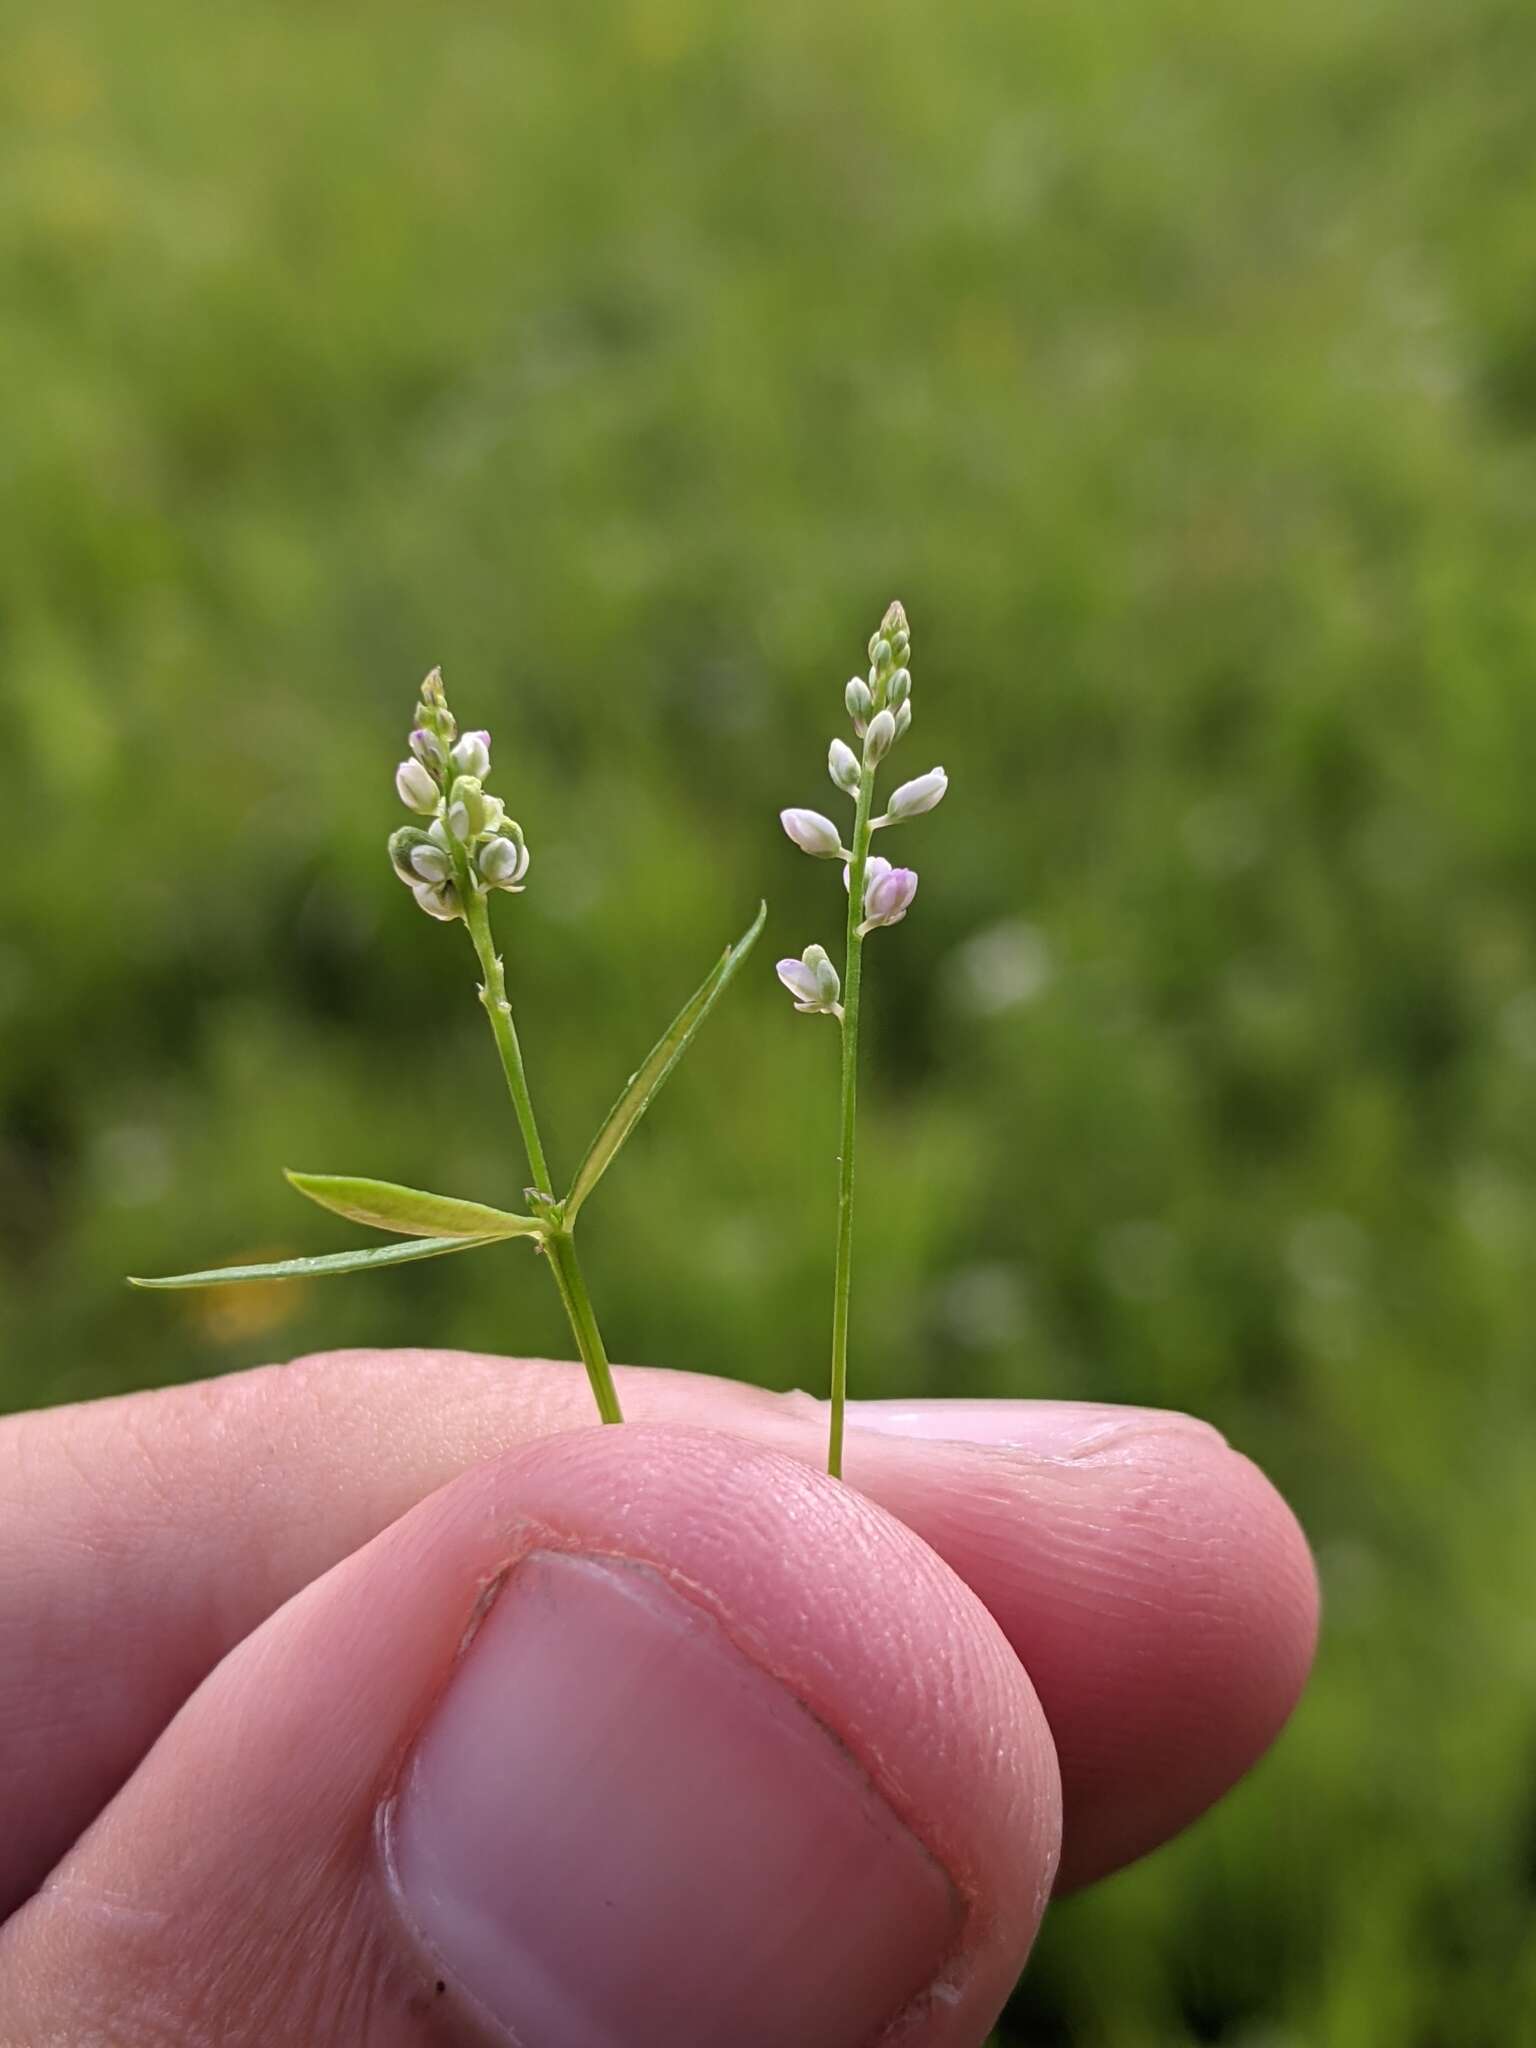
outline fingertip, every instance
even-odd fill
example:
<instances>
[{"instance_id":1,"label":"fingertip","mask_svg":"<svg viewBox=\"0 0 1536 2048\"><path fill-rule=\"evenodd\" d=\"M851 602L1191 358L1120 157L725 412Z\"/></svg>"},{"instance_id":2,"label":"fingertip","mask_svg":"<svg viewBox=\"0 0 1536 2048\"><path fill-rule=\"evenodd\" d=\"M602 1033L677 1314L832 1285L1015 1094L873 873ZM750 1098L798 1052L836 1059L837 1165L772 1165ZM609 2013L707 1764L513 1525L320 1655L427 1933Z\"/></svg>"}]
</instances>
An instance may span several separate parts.
<instances>
[{"instance_id":1,"label":"fingertip","mask_svg":"<svg viewBox=\"0 0 1536 2048\"><path fill-rule=\"evenodd\" d=\"M984 1605L906 1526L802 1460L721 1432L644 1424L544 1437L465 1471L287 1603L221 1661L35 1903L11 1923L9 1956L26 1962L27 1996L0 2014L20 2029L58 2003L125 2026L161 2007L197 1957L205 2030L238 2025L241 2038L336 2040L416 2040L427 2007L447 2038L481 2039L480 2022L551 2048L622 2039L630 2048L837 2047L900 2027L913 2048L967 2048L987 2032L1021 1968L1051 1885L1059 1842L1060 1792L1052 1741L1030 1682ZM133 1916L81 1917L71 1899L132 1896Z\"/></svg>"},{"instance_id":2,"label":"fingertip","mask_svg":"<svg viewBox=\"0 0 1536 2048\"><path fill-rule=\"evenodd\" d=\"M1195 1819L1246 1775L1280 1733L1305 1687L1318 1639L1318 1585L1310 1548L1292 1509L1257 1464L1213 1434L1157 1429L1125 1437L1078 1469L1076 1511L1060 1519L1055 1599L1034 1602L1015 1646L1034 1669L1057 1742L1064 1778L1064 1838L1058 1890L1083 1885L1148 1852Z\"/></svg>"},{"instance_id":3,"label":"fingertip","mask_svg":"<svg viewBox=\"0 0 1536 2048\"><path fill-rule=\"evenodd\" d=\"M1063 1782L1063 1845L1059 1889L1086 1883L1149 1851L1188 1824L1248 1770L1282 1728L1306 1681L1317 1637L1317 1583L1307 1543L1291 1511L1261 1470L1204 1423L1163 1411L1105 1409L1092 1404L986 1404L970 1417L980 1441L957 1440L969 1413L918 1416L919 1434L907 1435L895 1410L862 1437L849 1465L858 1482L908 1522L981 1595L1035 1684L1055 1740Z\"/></svg>"}]
</instances>

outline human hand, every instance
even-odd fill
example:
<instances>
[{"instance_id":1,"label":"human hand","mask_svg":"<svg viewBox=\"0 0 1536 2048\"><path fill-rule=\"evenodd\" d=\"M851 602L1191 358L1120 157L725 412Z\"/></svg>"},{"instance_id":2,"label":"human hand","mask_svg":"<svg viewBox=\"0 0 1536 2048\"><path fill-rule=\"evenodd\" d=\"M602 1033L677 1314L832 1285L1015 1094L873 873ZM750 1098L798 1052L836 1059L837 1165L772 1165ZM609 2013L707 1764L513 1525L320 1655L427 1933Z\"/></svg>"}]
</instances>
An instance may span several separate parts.
<instances>
[{"instance_id":1,"label":"human hand","mask_svg":"<svg viewBox=\"0 0 1536 2048\"><path fill-rule=\"evenodd\" d=\"M846 1487L825 1478L820 1404L690 1375L623 1373L624 1427L589 1428L578 1368L438 1353L337 1354L178 1389L12 1418L0 1425L0 1917L0 2045L290 2044L358 2048L497 2042L543 2048L977 2048L1025 1960L1047 1894L1100 1876L1173 1834L1229 1786L1270 1742L1301 1690L1314 1645L1316 1588L1301 1532L1268 1481L1202 1423L1164 1412L1052 1403L888 1403L851 1406Z\"/></svg>"}]
</instances>

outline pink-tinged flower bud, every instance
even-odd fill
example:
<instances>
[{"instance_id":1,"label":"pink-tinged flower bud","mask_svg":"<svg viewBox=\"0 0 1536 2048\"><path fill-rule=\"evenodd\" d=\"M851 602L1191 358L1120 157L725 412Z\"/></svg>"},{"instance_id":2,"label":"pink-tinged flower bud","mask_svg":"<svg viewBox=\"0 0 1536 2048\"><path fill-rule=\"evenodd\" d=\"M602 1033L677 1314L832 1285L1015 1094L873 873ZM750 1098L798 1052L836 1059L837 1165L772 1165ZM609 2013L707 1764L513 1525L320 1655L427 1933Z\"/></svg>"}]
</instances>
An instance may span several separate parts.
<instances>
[{"instance_id":1,"label":"pink-tinged flower bud","mask_svg":"<svg viewBox=\"0 0 1536 2048\"><path fill-rule=\"evenodd\" d=\"M482 778L490 772L490 734L482 729L464 733L452 748L451 757L454 768L459 774Z\"/></svg>"},{"instance_id":2,"label":"pink-tinged flower bud","mask_svg":"<svg viewBox=\"0 0 1536 2048\"><path fill-rule=\"evenodd\" d=\"M429 915L441 921L452 921L461 915L457 891L451 882L436 884L423 880L414 885L412 892L418 905Z\"/></svg>"},{"instance_id":3,"label":"pink-tinged flower bud","mask_svg":"<svg viewBox=\"0 0 1536 2048\"><path fill-rule=\"evenodd\" d=\"M861 783L862 773L858 756L841 738L834 738L830 744L828 761L829 775L835 786L852 795L857 796Z\"/></svg>"},{"instance_id":4,"label":"pink-tinged flower bud","mask_svg":"<svg viewBox=\"0 0 1536 2048\"><path fill-rule=\"evenodd\" d=\"M824 948L813 943L798 960L786 959L777 962L777 976L795 999L796 1009L804 1013L836 1013L841 990L839 976Z\"/></svg>"},{"instance_id":5,"label":"pink-tinged flower bud","mask_svg":"<svg viewBox=\"0 0 1536 2048\"><path fill-rule=\"evenodd\" d=\"M888 709L882 709L870 720L865 740L865 758L872 765L880 761L898 736L895 718Z\"/></svg>"},{"instance_id":6,"label":"pink-tinged flower bud","mask_svg":"<svg viewBox=\"0 0 1536 2048\"><path fill-rule=\"evenodd\" d=\"M395 779L397 794L409 810L425 815L436 810L440 797L439 785L425 765L414 757L399 763Z\"/></svg>"},{"instance_id":7,"label":"pink-tinged flower bud","mask_svg":"<svg viewBox=\"0 0 1536 2048\"><path fill-rule=\"evenodd\" d=\"M873 708L873 697L868 685L861 677L850 678L845 690L845 704L857 734L861 737L865 734L867 721Z\"/></svg>"},{"instance_id":8,"label":"pink-tinged flower bud","mask_svg":"<svg viewBox=\"0 0 1536 2048\"><path fill-rule=\"evenodd\" d=\"M478 853L477 863L481 876L493 887L515 892L520 890L528 871L531 857L525 844L520 839L498 836L487 840Z\"/></svg>"},{"instance_id":9,"label":"pink-tinged flower bud","mask_svg":"<svg viewBox=\"0 0 1536 2048\"><path fill-rule=\"evenodd\" d=\"M409 745L412 755L430 769L440 769L446 764L446 751L441 740L435 732L425 727L418 727L410 733Z\"/></svg>"},{"instance_id":10,"label":"pink-tinged flower bud","mask_svg":"<svg viewBox=\"0 0 1536 2048\"><path fill-rule=\"evenodd\" d=\"M452 878L453 871L451 858L444 850L429 842L414 847L409 854L409 863L416 879L436 884L445 883Z\"/></svg>"},{"instance_id":11,"label":"pink-tinged flower bud","mask_svg":"<svg viewBox=\"0 0 1536 2048\"><path fill-rule=\"evenodd\" d=\"M905 868L894 868L888 862L875 858L867 863L863 908L864 918L860 933L900 922L905 916L917 892L918 877L915 871Z\"/></svg>"},{"instance_id":12,"label":"pink-tinged flower bud","mask_svg":"<svg viewBox=\"0 0 1536 2048\"><path fill-rule=\"evenodd\" d=\"M823 858L837 858L842 851L840 838L836 826L823 815L809 809L791 808L780 812L781 824L788 837L802 850L813 856Z\"/></svg>"},{"instance_id":13,"label":"pink-tinged flower bud","mask_svg":"<svg viewBox=\"0 0 1536 2048\"><path fill-rule=\"evenodd\" d=\"M941 767L935 767L926 774L901 785L892 794L887 803L887 815L890 820L897 821L917 816L934 809L946 794L948 783L946 771Z\"/></svg>"},{"instance_id":14,"label":"pink-tinged flower bud","mask_svg":"<svg viewBox=\"0 0 1536 2048\"><path fill-rule=\"evenodd\" d=\"M818 987L815 973L798 958L785 958L778 961L776 968L777 977L795 999L796 1008L807 1012L819 1007Z\"/></svg>"}]
</instances>

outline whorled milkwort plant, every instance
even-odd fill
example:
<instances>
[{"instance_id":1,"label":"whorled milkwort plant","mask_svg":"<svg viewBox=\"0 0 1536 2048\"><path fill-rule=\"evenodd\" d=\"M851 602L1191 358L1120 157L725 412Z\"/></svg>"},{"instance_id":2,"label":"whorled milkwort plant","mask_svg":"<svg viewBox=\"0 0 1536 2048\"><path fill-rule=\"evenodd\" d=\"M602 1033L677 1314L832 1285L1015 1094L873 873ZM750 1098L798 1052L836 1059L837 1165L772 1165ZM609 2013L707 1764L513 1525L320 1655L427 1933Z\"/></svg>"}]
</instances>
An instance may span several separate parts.
<instances>
[{"instance_id":1,"label":"whorled milkwort plant","mask_svg":"<svg viewBox=\"0 0 1536 2048\"><path fill-rule=\"evenodd\" d=\"M848 903L843 975L820 944L809 945L799 959L780 960L776 971L801 1012L833 1016L841 1035L841 1107L838 1204L834 1276L828 1470L841 1474L846 1394L852 1254L858 1050L861 1005L863 944L867 934L903 920L919 886L916 872L870 853L874 832L934 809L948 789L942 766L895 788L880 815L874 812L877 771L889 751L906 735L912 721L909 625L901 603L891 603L869 645L868 678L854 677L846 686L845 703L860 750L836 736L830 743L828 767L832 782L855 802L851 844L845 845L834 821L813 810L792 808L781 812L782 827L795 845L814 857L841 861Z\"/></svg>"},{"instance_id":2,"label":"whorled milkwort plant","mask_svg":"<svg viewBox=\"0 0 1536 2048\"><path fill-rule=\"evenodd\" d=\"M390 1183L352 1177L288 1173L298 1191L348 1219L405 1237L403 1243L256 1266L229 1267L133 1283L140 1286L177 1288L306 1277L411 1261L524 1237L546 1257L604 1423L622 1420L607 1354L576 1252L574 1230L581 1207L678 1062L762 930L765 906L742 938L726 952L626 1085L585 1155L564 1197L557 1197L533 1108L502 962L490 933L490 904L495 895L522 893L531 860L521 828L484 786L490 767L490 735L482 730L459 734L436 669L422 686L406 758L396 771L395 791L420 822L393 832L387 849L395 871L428 916L465 927L482 971L479 993L497 1047L531 1176L525 1195L529 1213L517 1213Z\"/></svg>"}]
</instances>

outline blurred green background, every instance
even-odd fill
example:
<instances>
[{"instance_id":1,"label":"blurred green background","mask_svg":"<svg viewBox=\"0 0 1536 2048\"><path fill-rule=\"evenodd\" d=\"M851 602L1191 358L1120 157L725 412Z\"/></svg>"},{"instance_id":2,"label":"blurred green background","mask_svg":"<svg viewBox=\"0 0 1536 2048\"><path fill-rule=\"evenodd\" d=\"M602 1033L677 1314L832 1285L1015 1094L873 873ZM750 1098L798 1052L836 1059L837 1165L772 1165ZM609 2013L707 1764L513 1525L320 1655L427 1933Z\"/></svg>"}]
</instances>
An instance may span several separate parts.
<instances>
[{"instance_id":1,"label":"blurred green background","mask_svg":"<svg viewBox=\"0 0 1536 2048\"><path fill-rule=\"evenodd\" d=\"M1536 2003L1536 1476L1530 1296L1536 1173L1536 9L1494 0L981 8L902 0L406 5L19 0L0 73L0 622L12 816L0 926L4 1403L26 1405L200 1375L334 1343L569 1349L550 1294L520 1249L295 1292L132 1299L120 1274L355 1242L284 1189L281 1165L364 1170L502 1200L520 1186L466 946L415 912L384 863L393 769L419 675L439 660L535 850L532 886L500 918L547 1136L565 1169L653 1033L766 893L766 942L588 1215L585 1256L616 1354L819 1388L824 1367L835 1093L833 1035L790 1012L770 962L834 927L835 879L781 839L780 804L831 805L823 754L866 635L894 593L914 618L917 718L906 773L944 761L953 793L907 844L924 877L914 916L873 951L855 1369L866 1391L1034 1393L1192 1406L1258 1456L1296 1502L1319 1550L1329 1613L1317 1684L1276 1754L1218 1814L1140 1868L1055 1911L1000 2041L1094 2048L1505 2048Z\"/></svg>"}]
</instances>

